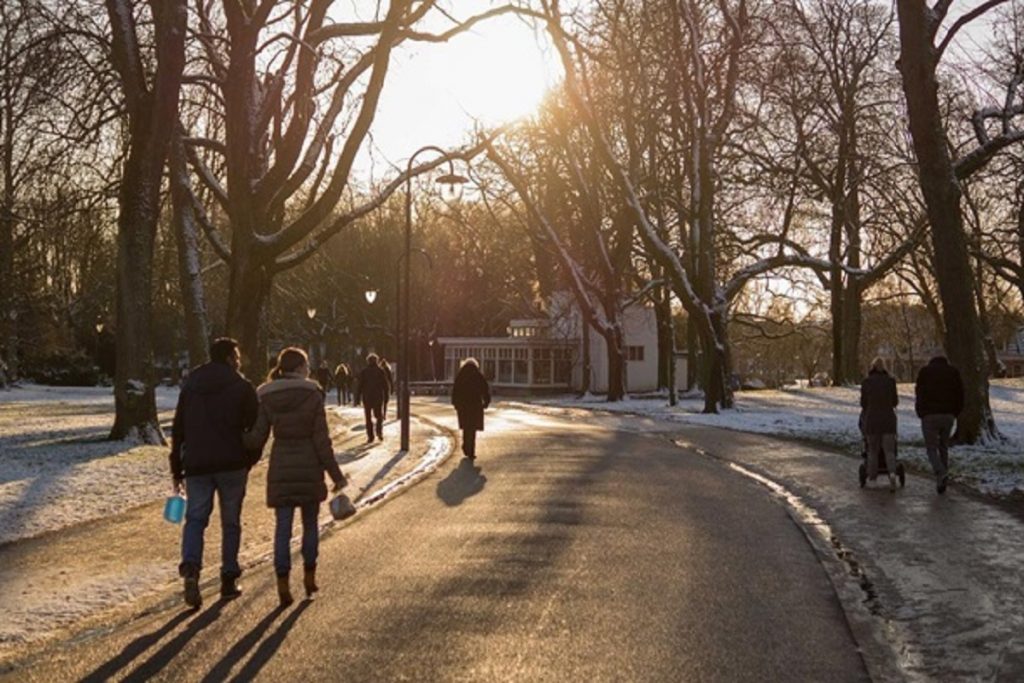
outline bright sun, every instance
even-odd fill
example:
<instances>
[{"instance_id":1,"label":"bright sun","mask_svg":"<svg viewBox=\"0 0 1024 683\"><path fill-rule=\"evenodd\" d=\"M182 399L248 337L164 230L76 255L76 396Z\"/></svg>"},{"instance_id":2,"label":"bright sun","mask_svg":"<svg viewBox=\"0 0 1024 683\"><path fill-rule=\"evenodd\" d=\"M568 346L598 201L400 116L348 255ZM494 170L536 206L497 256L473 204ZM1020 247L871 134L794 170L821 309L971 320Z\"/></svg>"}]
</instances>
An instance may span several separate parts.
<instances>
[{"instance_id":1,"label":"bright sun","mask_svg":"<svg viewBox=\"0 0 1024 683\"><path fill-rule=\"evenodd\" d=\"M561 77L561 69L546 42L520 21L511 17L500 17L482 23L445 44L413 44L395 53L373 129L375 147L392 162L401 159L423 144L450 146L464 143L476 120L487 126L508 122L535 112L548 89Z\"/></svg>"}]
</instances>

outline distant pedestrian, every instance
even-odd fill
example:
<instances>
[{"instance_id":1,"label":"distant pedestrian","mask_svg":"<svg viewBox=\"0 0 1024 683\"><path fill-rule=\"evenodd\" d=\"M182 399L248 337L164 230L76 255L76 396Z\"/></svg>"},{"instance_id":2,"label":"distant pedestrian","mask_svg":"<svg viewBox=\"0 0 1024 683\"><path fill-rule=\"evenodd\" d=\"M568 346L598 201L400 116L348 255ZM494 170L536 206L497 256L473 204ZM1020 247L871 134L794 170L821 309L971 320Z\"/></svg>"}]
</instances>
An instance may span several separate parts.
<instances>
[{"instance_id":1,"label":"distant pedestrian","mask_svg":"<svg viewBox=\"0 0 1024 683\"><path fill-rule=\"evenodd\" d=\"M348 404L351 399L351 370L346 363L342 362L335 367L333 380L337 395L337 402L339 406Z\"/></svg>"},{"instance_id":2,"label":"distant pedestrian","mask_svg":"<svg viewBox=\"0 0 1024 683\"><path fill-rule=\"evenodd\" d=\"M274 564L280 603L285 607L293 602L289 582L291 566L290 547L295 509L299 507L302 523L301 549L304 567L304 587L308 599L317 591L316 570L318 555L318 521L320 505L328 496L324 478L325 471L334 483L334 492L343 488L346 481L336 461L328 428L323 397L318 384L309 379L308 356L301 349L290 347L281 351L267 381L258 388L259 404L258 418L252 430L244 436L249 447L262 449L272 430L274 437L267 476L267 505L275 510Z\"/></svg>"},{"instance_id":3,"label":"distant pedestrian","mask_svg":"<svg viewBox=\"0 0 1024 683\"><path fill-rule=\"evenodd\" d=\"M927 453L936 478L937 493L944 493L948 483L948 452L950 439L955 422L962 411L964 402L964 389L960 372L943 356L935 356L918 374L915 386L915 410L920 420Z\"/></svg>"},{"instance_id":4,"label":"distant pedestrian","mask_svg":"<svg viewBox=\"0 0 1024 683\"><path fill-rule=\"evenodd\" d=\"M475 459L476 432L484 430L484 411L489 405L491 399L489 385L480 370L478 361L474 358L467 358L462 364L455 378L452 393L452 402L458 414L459 429L463 431L462 449L465 456L471 459Z\"/></svg>"},{"instance_id":5,"label":"distant pedestrian","mask_svg":"<svg viewBox=\"0 0 1024 683\"><path fill-rule=\"evenodd\" d=\"M387 381L387 391L385 392L382 410L383 419L387 421L387 412L391 394L394 389L394 375L392 367L383 356L380 358L379 365L386 375Z\"/></svg>"},{"instance_id":6,"label":"distant pedestrian","mask_svg":"<svg viewBox=\"0 0 1024 683\"><path fill-rule=\"evenodd\" d=\"M246 451L242 435L256 420L258 407L256 393L252 385L239 373L240 359L238 343L231 338L218 338L209 347L211 361L194 369L181 389L173 422L170 464L175 491L184 489L188 500L182 542L182 560L178 570L184 581L184 600L189 607L198 608L202 601L199 589L199 577L202 566L204 534L212 512L214 493L217 495L222 529L221 554L221 598L236 598L241 592L236 582L242 573L237 559L242 535L240 518L249 469L259 457L259 452Z\"/></svg>"},{"instance_id":7,"label":"distant pedestrian","mask_svg":"<svg viewBox=\"0 0 1024 683\"><path fill-rule=\"evenodd\" d=\"M874 358L868 375L861 384L862 430L867 442L867 476L872 482L877 478L879 467L879 457L883 451L889 479L890 491L896 491L896 454L897 420L895 408L898 404L898 397L895 380L888 374L881 358Z\"/></svg>"},{"instance_id":8,"label":"distant pedestrian","mask_svg":"<svg viewBox=\"0 0 1024 683\"><path fill-rule=\"evenodd\" d=\"M378 439L383 440L383 408L389 388L387 376L380 366L378 356L371 352L366 358L367 365L360 373L355 391L355 402L363 405L368 443L373 443L375 434Z\"/></svg>"},{"instance_id":9,"label":"distant pedestrian","mask_svg":"<svg viewBox=\"0 0 1024 683\"><path fill-rule=\"evenodd\" d=\"M332 373L326 360L322 360L317 370L316 376L325 400L327 393L331 387Z\"/></svg>"}]
</instances>

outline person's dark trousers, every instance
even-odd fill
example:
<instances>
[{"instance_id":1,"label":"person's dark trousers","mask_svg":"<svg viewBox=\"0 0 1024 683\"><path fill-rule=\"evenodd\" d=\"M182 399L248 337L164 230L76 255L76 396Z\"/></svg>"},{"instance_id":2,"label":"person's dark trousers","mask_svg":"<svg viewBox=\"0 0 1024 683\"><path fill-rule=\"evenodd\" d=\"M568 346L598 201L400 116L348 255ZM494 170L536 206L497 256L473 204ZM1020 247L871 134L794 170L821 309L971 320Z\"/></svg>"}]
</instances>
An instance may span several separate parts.
<instances>
[{"instance_id":1,"label":"person's dark trousers","mask_svg":"<svg viewBox=\"0 0 1024 683\"><path fill-rule=\"evenodd\" d=\"M276 521L274 547L274 564L276 575L280 577L287 576L291 568L290 545L295 507L275 507ZM318 526L319 502L312 502L300 506L302 526L301 552L303 558L304 568L314 568L317 562L318 554Z\"/></svg>"},{"instance_id":2,"label":"person's dark trousers","mask_svg":"<svg viewBox=\"0 0 1024 683\"><path fill-rule=\"evenodd\" d=\"M463 430L462 449L465 455L471 458L475 457L476 430L472 429L467 430Z\"/></svg>"},{"instance_id":3,"label":"person's dark trousers","mask_svg":"<svg viewBox=\"0 0 1024 683\"><path fill-rule=\"evenodd\" d=\"M242 469L205 475L185 476L185 487L187 503L182 543L182 562L179 568L181 576L197 576L202 567L204 544L204 533L212 513L214 494L218 497L222 532L221 551L221 577L226 578L237 578L242 574L238 561L241 533L240 516L246 490L248 470Z\"/></svg>"},{"instance_id":4,"label":"person's dark trousers","mask_svg":"<svg viewBox=\"0 0 1024 683\"><path fill-rule=\"evenodd\" d=\"M932 414L921 417L921 425L927 453L937 481L941 482L948 475L948 451L950 438L956 418L951 414Z\"/></svg>"},{"instance_id":5,"label":"person's dark trousers","mask_svg":"<svg viewBox=\"0 0 1024 683\"><path fill-rule=\"evenodd\" d=\"M374 424L374 419L376 422L376 433L378 437L382 438L383 417L383 404L369 405L364 404L364 409L366 432L369 441L373 441L375 433Z\"/></svg>"},{"instance_id":6,"label":"person's dark trousers","mask_svg":"<svg viewBox=\"0 0 1024 683\"><path fill-rule=\"evenodd\" d=\"M336 386L337 405L340 406L342 405L342 390L340 386L338 386L337 388Z\"/></svg>"}]
</instances>

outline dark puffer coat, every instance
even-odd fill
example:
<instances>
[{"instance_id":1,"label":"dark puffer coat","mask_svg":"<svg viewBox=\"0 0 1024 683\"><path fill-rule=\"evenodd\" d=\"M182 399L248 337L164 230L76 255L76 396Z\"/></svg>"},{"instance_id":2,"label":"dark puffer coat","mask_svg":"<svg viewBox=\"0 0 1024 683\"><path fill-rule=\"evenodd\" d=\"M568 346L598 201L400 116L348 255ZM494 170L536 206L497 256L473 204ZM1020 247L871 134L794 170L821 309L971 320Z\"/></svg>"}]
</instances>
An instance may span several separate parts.
<instances>
[{"instance_id":1,"label":"dark puffer coat","mask_svg":"<svg viewBox=\"0 0 1024 683\"><path fill-rule=\"evenodd\" d=\"M258 417L252 430L245 435L246 446L262 448L272 430L274 436L267 478L267 506L272 507L292 507L325 500L328 492L324 480L325 470L336 484L344 484L345 479L335 459L327 424L323 396L317 383L308 379L280 378L261 385L257 391L260 403Z\"/></svg>"},{"instance_id":2,"label":"dark puffer coat","mask_svg":"<svg viewBox=\"0 0 1024 683\"><path fill-rule=\"evenodd\" d=\"M489 386L485 378L476 365L468 363L460 368L454 381L452 393L452 403L457 411L460 430L484 431L484 409L488 407L491 399Z\"/></svg>"},{"instance_id":3,"label":"dark puffer coat","mask_svg":"<svg viewBox=\"0 0 1024 683\"><path fill-rule=\"evenodd\" d=\"M921 369L916 380L915 392L916 398L915 406L916 414L920 417L936 414L948 414L958 417L964 406L964 385L959 371L942 356L937 356Z\"/></svg>"},{"instance_id":4,"label":"dark puffer coat","mask_svg":"<svg viewBox=\"0 0 1024 683\"><path fill-rule=\"evenodd\" d=\"M863 418L862 430L865 435L884 435L897 433L897 419L895 408L899 402L895 380L886 371L872 369L862 383L861 388L861 406L863 410Z\"/></svg>"},{"instance_id":5,"label":"dark puffer coat","mask_svg":"<svg viewBox=\"0 0 1024 683\"><path fill-rule=\"evenodd\" d=\"M257 396L252 384L231 367L223 363L210 362L196 368L191 372L180 393L172 427L172 449L170 455L170 467L175 478L246 469L259 459L259 451L247 451L243 443L243 432L251 427L257 416Z\"/></svg>"}]
</instances>

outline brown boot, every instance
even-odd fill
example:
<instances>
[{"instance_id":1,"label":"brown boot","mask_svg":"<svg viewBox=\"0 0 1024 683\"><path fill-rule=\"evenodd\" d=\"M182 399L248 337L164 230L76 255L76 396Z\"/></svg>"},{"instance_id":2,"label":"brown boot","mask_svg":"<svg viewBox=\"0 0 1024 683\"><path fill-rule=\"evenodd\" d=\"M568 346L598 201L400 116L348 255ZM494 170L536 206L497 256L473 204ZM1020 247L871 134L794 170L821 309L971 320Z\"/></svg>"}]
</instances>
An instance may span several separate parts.
<instances>
[{"instance_id":1,"label":"brown boot","mask_svg":"<svg viewBox=\"0 0 1024 683\"><path fill-rule=\"evenodd\" d=\"M306 592L307 598L312 598L318 590L315 577L316 575L316 566L304 568L304 587Z\"/></svg>"},{"instance_id":2,"label":"brown boot","mask_svg":"<svg viewBox=\"0 0 1024 683\"><path fill-rule=\"evenodd\" d=\"M288 575L277 577L277 589L281 606L286 607L290 605L294 602L290 589Z\"/></svg>"}]
</instances>

